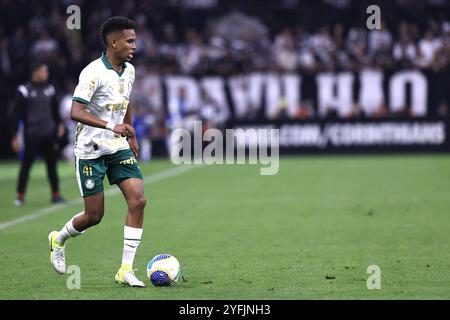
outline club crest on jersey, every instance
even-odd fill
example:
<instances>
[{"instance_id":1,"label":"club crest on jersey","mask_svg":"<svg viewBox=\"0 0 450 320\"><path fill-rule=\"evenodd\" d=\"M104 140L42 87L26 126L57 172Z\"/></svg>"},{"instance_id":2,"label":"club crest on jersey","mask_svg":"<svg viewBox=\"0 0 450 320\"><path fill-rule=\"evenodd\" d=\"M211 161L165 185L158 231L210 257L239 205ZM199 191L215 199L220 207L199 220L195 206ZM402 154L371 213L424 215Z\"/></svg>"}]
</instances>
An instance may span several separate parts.
<instances>
[{"instance_id":1,"label":"club crest on jersey","mask_svg":"<svg viewBox=\"0 0 450 320\"><path fill-rule=\"evenodd\" d=\"M85 185L87 189L93 189L95 185L95 184L94 180L90 179L88 179L85 181Z\"/></svg>"}]
</instances>

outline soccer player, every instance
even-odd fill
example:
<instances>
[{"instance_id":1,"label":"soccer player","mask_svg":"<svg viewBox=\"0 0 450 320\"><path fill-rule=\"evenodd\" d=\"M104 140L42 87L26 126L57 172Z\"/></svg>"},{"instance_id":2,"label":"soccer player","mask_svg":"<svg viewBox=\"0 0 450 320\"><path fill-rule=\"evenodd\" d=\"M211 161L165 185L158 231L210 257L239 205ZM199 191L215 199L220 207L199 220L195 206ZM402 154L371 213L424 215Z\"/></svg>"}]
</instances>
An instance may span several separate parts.
<instances>
[{"instance_id":1,"label":"soccer player","mask_svg":"<svg viewBox=\"0 0 450 320\"><path fill-rule=\"evenodd\" d=\"M64 274L66 269L65 258L65 244L68 239L80 235L87 229L99 223L104 213L104 203L103 180L106 173L110 184L117 184L123 194L128 206L124 229L124 243L121 267L116 274L115 282L134 287L145 287L144 283L136 278L133 269L133 260L141 239L144 213L146 202L141 171L135 157L138 153L138 147L132 122L132 110L129 104L130 95L135 76L135 69L130 63L136 49L135 22L124 17L113 17L106 20L101 27L101 38L107 49L99 58L88 65L81 72L78 85L75 89L71 110L71 119L78 121L74 150L76 157L76 175L79 188L84 200L84 211L77 214L68 221L60 231L52 231L49 236L51 264L57 273Z\"/></svg>"}]
</instances>

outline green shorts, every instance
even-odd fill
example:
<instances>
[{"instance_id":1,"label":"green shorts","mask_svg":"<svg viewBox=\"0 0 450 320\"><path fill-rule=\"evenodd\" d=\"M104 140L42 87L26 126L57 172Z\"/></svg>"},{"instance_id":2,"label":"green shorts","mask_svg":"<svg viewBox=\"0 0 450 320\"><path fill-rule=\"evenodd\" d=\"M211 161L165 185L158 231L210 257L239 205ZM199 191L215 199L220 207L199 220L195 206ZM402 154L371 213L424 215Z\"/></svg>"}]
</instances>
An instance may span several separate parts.
<instances>
[{"instance_id":1,"label":"green shorts","mask_svg":"<svg viewBox=\"0 0 450 320\"><path fill-rule=\"evenodd\" d=\"M119 183L123 180L129 178L136 178L143 179L141 171L134 155L130 149L120 150L112 154L102 156L95 159L82 159L76 158L76 175L80 192L83 197L94 195L103 191L103 181L105 174L107 175L110 185Z\"/></svg>"}]
</instances>

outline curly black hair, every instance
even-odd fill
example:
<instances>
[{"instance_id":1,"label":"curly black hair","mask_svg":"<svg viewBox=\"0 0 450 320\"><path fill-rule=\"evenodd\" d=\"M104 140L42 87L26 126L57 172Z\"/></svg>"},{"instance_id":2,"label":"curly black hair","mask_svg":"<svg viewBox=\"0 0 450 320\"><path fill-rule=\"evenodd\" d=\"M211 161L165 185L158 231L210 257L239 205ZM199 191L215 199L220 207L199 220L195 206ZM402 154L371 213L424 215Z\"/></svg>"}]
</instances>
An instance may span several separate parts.
<instances>
[{"instance_id":1,"label":"curly black hair","mask_svg":"<svg viewBox=\"0 0 450 320\"><path fill-rule=\"evenodd\" d=\"M107 46L106 38L110 33L127 29L135 29L135 21L131 20L128 18L120 16L117 16L109 18L102 24L100 31L100 33L101 39L104 45Z\"/></svg>"}]
</instances>

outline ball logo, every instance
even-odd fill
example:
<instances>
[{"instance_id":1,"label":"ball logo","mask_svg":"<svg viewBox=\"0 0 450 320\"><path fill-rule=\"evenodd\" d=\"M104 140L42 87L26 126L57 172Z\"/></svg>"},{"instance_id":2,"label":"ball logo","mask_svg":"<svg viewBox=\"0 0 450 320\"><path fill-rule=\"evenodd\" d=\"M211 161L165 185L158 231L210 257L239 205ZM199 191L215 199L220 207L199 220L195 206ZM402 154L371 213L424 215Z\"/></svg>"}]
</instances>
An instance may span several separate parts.
<instances>
[{"instance_id":1,"label":"ball logo","mask_svg":"<svg viewBox=\"0 0 450 320\"><path fill-rule=\"evenodd\" d=\"M91 179L87 179L85 183L85 185L87 189L91 189L94 188L95 184L95 182Z\"/></svg>"}]
</instances>

